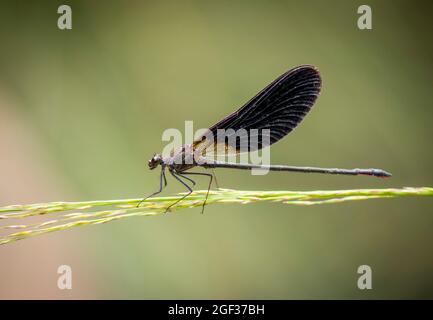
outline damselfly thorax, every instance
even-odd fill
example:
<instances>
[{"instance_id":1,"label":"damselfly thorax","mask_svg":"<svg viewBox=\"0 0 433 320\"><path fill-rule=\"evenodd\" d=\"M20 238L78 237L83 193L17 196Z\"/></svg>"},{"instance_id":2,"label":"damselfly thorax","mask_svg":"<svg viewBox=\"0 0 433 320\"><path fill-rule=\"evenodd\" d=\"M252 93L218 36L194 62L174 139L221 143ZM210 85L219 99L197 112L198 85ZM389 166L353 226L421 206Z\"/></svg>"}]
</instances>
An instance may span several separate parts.
<instances>
[{"instance_id":1,"label":"damselfly thorax","mask_svg":"<svg viewBox=\"0 0 433 320\"><path fill-rule=\"evenodd\" d=\"M196 154L194 154L193 144L185 144L171 151L169 156L163 158L163 164L170 169L180 173L193 167L197 165L195 159Z\"/></svg>"}]
</instances>

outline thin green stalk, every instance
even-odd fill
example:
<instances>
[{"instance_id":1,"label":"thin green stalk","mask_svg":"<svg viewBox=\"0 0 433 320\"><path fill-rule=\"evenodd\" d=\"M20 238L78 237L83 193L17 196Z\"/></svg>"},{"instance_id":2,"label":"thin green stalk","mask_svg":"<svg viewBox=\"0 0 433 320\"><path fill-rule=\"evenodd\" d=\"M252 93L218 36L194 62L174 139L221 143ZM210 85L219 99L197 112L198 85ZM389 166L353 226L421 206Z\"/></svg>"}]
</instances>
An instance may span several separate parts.
<instances>
[{"instance_id":1,"label":"thin green stalk","mask_svg":"<svg viewBox=\"0 0 433 320\"><path fill-rule=\"evenodd\" d=\"M0 221L6 221L6 225L0 225L0 245L10 243L22 239L55 231L66 230L79 226L100 224L129 217L158 215L164 213L166 208L175 201L181 198L183 194L179 194L175 196L159 197L147 199L137 209L137 205L142 199L124 199L77 202L58 202L18 205L0 207ZM427 187L414 188L365 189L347 190L317 191L245 191L225 189L211 190L207 201L208 205L219 203L235 203L244 204L256 202L278 202L296 205L311 205L380 198L389 198L413 196L433 196L433 188ZM176 205L171 208L171 213L182 209L202 206L207 190L200 190L193 193ZM26 222L32 217L42 217L45 221L31 224ZM26 224L11 222L23 218ZM10 232L17 229L21 231Z\"/></svg>"}]
</instances>

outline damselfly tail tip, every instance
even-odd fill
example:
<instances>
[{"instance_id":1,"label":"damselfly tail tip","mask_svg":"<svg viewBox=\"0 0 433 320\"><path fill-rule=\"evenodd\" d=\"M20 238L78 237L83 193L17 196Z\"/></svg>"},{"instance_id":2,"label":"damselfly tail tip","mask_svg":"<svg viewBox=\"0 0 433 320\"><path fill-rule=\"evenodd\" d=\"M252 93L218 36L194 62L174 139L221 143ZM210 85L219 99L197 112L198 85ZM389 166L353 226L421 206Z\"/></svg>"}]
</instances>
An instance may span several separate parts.
<instances>
[{"instance_id":1,"label":"damselfly tail tip","mask_svg":"<svg viewBox=\"0 0 433 320\"><path fill-rule=\"evenodd\" d=\"M392 174L386 171L379 169L375 169L374 172L374 176L382 178L387 178L392 176Z\"/></svg>"},{"instance_id":2,"label":"damselfly tail tip","mask_svg":"<svg viewBox=\"0 0 433 320\"><path fill-rule=\"evenodd\" d=\"M358 174L362 175L371 176L382 178L387 178L392 176L392 174L384 170L380 169L360 169L362 170L358 171Z\"/></svg>"}]
</instances>

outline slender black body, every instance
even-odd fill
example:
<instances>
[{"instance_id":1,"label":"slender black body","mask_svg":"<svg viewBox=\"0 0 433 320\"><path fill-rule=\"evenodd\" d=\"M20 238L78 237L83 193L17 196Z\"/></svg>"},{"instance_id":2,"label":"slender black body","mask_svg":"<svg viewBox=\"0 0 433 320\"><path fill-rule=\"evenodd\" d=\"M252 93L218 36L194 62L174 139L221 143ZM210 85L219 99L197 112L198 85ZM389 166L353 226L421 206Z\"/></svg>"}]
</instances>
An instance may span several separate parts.
<instances>
[{"instance_id":1,"label":"slender black body","mask_svg":"<svg viewBox=\"0 0 433 320\"><path fill-rule=\"evenodd\" d=\"M378 169L358 169L360 168L352 169L329 168L307 167L292 166L280 165L270 165L272 166L249 164L223 163L219 162L210 162L199 166L206 168L228 168L249 170L254 169L266 169L270 171L285 171L307 173L320 173L325 174L348 175L366 175L380 177L384 178L390 176L390 174L382 170Z\"/></svg>"},{"instance_id":2,"label":"slender black body","mask_svg":"<svg viewBox=\"0 0 433 320\"><path fill-rule=\"evenodd\" d=\"M207 168L258 169L262 168L272 171L282 171L347 175L364 175L380 177L390 177L391 173L378 169L347 169L331 168L299 167L280 165L269 165L271 166L248 164L226 163L206 159L202 156L209 150L222 150L226 153L239 153L259 150L280 140L296 127L310 110L319 95L321 87L321 80L319 72L314 66L304 65L292 69L280 76L239 109L212 126L204 136L190 145L185 145L177 150L173 150L170 156L166 157L156 154L150 159L148 164L150 169L154 169L161 164L160 189L141 201L160 193L167 184L165 173L166 168L171 175L188 189L188 193L182 198L169 206L166 211L190 194L195 183L188 175L201 175L209 177L208 194L214 175L207 173L191 172L187 170L197 166ZM259 137L258 144L244 143L239 139L225 140L221 149L216 148L222 143L217 138L218 129L230 130L237 132L244 129L251 139L253 130L269 130L268 142L264 143L263 137ZM208 193L203 204L203 210L207 199Z\"/></svg>"}]
</instances>

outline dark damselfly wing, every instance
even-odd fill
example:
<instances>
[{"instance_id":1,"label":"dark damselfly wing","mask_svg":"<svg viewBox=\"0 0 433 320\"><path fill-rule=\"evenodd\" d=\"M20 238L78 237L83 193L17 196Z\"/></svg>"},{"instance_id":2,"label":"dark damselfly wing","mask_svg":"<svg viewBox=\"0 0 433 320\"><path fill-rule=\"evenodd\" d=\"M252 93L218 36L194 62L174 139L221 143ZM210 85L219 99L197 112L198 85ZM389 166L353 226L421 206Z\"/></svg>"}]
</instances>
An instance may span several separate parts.
<instances>
[{"instance_id":1,"label":"dark damselfly wing","mask_svg":"<svg viewBox=\"0 0 433 320\"><path fill-rule=\"evenodd\" d=\"M284 73L265 88L239 109L209 128L208 132L200 139L194 142L193 147L208 152L211 148L215 153L219 141L220 146L223 145L218 151L222 150L227 153L233 153L248 152L259 150L280 140L294 129L302 120L310 110L319 94L321 87L321 80L319 72L314 66L307 65L303 65L294 68ZM251 129L257 129L259 134L255 146L247 142L251 140L236 139L230 139L230 133L225 137L225 141L217 140L218 129L223 129L227 130L232 129L236 132L241 129L245 129L249 139L252 139ZM269 129L269 144L263 142L261 135L262 129Z\"/></svg>"}]
</instances>

